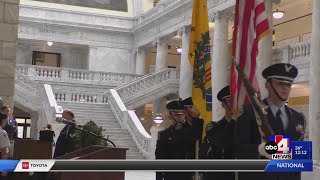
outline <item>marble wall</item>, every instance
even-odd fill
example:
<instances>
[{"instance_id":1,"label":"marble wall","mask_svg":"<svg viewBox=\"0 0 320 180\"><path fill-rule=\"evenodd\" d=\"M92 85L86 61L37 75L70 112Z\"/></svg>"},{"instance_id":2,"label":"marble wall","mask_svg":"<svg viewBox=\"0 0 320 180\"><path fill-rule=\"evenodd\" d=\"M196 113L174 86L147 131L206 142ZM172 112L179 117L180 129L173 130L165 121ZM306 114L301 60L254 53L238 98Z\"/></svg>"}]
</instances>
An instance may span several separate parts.
<instances>
[{"instance_id":1,"label":"marble wall","mask_svg":"<svg viewBox=\"0 0 320 180\"><path fill-rule=\"evenodd\" d=\"M14 84L15 72L16 60L17 38L18 34L19 12L19 0L0 0L0 85L1 83L0 90L0 96L3 100L3 104L10 106L13 110L14 102L13 98L14 94Z\"/></svg>"},{"instance_id":2,"label":"marble wall","mask_svg":"<svg viewBox=\"0 0 320 180\"><path fill-rule=\"evenodd\" d=\"M89 52L89 60L88 62L89 70L99 71L114 72L126 73L130 72L130 61L132 57L132 53L130 50L124 49L113 48L103 47L90 47Z\"/></svg>"},{"instance_id":3,"label":"marble wall","mask_svg":"<svg viewBox=\"0 0 320 180\"><path fill-rule=\"evenodd\" d=\"M60 66L63 67L69 68L84 69L88 69L88 46L72 46L64 45L53 43L53 46L50 47L46 45L46 42L41 43L37 42L37 43L30 41L25 41L21 42L21 40L18 44L17 55L17 63L20 64L32 64L32 57L33 51L38 51L56 53L61 53L61 57Z\"/></svg>"}]
</instances>

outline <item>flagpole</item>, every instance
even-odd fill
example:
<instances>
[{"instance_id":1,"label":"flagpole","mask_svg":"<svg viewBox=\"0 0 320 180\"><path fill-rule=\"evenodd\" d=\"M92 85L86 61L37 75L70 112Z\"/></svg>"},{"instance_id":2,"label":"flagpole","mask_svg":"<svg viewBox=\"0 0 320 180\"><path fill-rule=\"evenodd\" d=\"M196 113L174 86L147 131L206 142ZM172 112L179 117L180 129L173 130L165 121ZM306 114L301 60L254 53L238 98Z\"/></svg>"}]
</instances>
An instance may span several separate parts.
<instances>
[{"instance_id":1,"label":"flagpole","mask_svg":"<svg viewBox=\"0 0 320 180\"><path fill-rule=\"evenodd\" d=\"M195 149L195 159L199 159L199 140L197 140L195 146L196 146ZM200 180L200 173L199 175L198 171L196 171L194 176L194 180Z\"/></svg>"}]
</instances>

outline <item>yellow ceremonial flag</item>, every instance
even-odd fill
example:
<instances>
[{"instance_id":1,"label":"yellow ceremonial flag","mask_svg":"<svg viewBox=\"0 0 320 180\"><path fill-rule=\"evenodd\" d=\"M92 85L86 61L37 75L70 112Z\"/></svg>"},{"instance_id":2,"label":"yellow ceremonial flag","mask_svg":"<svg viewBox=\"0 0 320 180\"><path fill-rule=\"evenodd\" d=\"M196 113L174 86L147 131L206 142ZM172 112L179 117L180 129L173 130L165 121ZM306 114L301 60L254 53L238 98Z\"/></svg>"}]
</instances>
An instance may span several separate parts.
<instances>
[{"instance_id":1,"label":"yellow ceremonial flag","mask_svg":"<svg viewBox=\"0 0 320 180\"><path fill-rule=\"evenodd\" d=\"M190 39L189 56L189 60L193 68L193 76L192 99L193 103L199 111L201 116L204 120L204 127L205 127L207 123L211 122L212 118L212 98L211 75L211 64L210 45L210 41L209 26L208 17L207 0L194 0L191 29ZM204 138L205 129L203 127L203 136Z\"/></svg>"}]
</instances>

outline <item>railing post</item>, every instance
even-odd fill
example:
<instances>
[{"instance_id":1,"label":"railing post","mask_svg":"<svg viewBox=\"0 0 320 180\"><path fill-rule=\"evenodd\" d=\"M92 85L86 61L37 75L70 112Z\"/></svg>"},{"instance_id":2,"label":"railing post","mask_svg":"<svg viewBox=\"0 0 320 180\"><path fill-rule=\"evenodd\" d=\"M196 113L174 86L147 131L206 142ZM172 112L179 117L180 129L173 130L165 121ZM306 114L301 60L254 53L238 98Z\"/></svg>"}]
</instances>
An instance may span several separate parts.
<instances>
[{"instance_id":1,"label":"railing post","mask_svg":"<svg viewBox=\"0 0 320 180\"><path fill-rule=\"evenodd\" d=\"M95 72L91 73L93 74L93 80L98 81L100 81L101 72Z\"/></svg>"},{"instance_id":2,"label":"railing post","mask_svg":"<svg viewBox=\"0 0 320 180\"><path fill-rule=\"evenodd\" d=\"M60 74L61 72L60 77L60 79L69 79L69 70L65 69L66 68L61 68Z\"/></svg>"},{"instance_id":3,"label":"railing post","mask_svg":"<svg viewBox=\"0 0 320 180\"><path fill-rule=\"evenodd\" d=\"M28 66L27 69L27 74L25 75L33 77L36 76L36 70L34 66Z\"/></svg>"},{"instance_id":4,"label":"railing post","mask_svg":"<svg viewBox=\"0 0 320 180\"><path fill-rule=\"evenodd\" d=\"M281 62L285 63L289 63L292 58L291 53L292 52L291 49L290 45L286 45L288 46L283 46L285 47L281 48L282 54L282 60Z\"/></svg>"},{"instance_id":5,"label":"railing post","mask_svg":"<svg viewBox=\"0 0 320 180\"><path fill-rule=\"evenodd\" d=\"M98 94L96 95L97 101L97 103L103 103L103 95L102 94Z\"/></svg>"},{"instance_id":6,"label":"railing post","mask_svg":"<svg viewBox=\"0 0 320 180\"><path fill-rule=\"evenodd\" d=\"M168 70L169 74L169 79L176 79L177 77L177 71L175 70L170 69Z\"/></svg>"},{"instance_id":7,"label":"railing post","mask_svg":"<svg viewBox=\"0 0 320 180\"><path fill-rule=\"evenodd\" d=\"M67 101L71 102L71 92L67 91L65 93L65 101Z\"/></svg>"},{"instance_id":8,"label":"railing post","mask_svg":"<svg viewBox=\"0 0 320 180\"><path fill-rule=\"evenodd\" d=\"M124 82L125 83L127 83L131 81L131 76L130 75L125 75Z\"/></svg>"}]
</instances>

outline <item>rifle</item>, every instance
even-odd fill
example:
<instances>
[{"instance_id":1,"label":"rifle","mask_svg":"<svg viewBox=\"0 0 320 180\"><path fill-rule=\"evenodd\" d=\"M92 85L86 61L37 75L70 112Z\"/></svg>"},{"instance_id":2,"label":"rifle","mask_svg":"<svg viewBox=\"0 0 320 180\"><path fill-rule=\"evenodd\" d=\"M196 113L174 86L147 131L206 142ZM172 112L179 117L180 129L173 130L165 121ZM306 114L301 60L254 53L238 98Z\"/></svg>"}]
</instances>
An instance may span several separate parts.
<instances>
[{"instance_id":1,"label":"rifle","mask_svg":"<svg viewBox=\"0 0 320 180\"><path fill-rule=\"evenodd\" d=\"M257 124L260 132L262 141L267 142L268 138L272 135L274 135L274 133L266 118L267 111L266 110L267 106L263 103L260 96L253 87L251 83L249 81L247 77L236 61L232 57L232 62L238 72L239 77L241 78L251 104L252 104L253 108L255 112Z\"/></svg>"}]
</instances>

